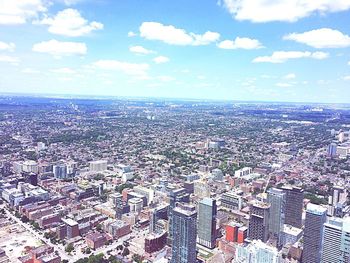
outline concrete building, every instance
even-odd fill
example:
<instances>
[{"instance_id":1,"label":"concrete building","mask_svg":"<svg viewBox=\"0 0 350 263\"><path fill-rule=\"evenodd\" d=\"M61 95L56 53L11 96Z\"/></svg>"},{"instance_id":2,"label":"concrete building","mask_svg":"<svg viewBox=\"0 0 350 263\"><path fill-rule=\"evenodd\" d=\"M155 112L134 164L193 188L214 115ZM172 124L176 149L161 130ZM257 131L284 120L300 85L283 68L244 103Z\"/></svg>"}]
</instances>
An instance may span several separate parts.
<instances>
[{"instance_id":1,"label":"concrete building","mask_svg":"<svg viewBox=\"0 0 350 263\"><path fill-rule=\"evenodd\" d=\"M270 246L259 240L255 240L250 243L251 244L245 245L238 245L236 248L236 256L234 260L232 261L235 263L278 263L282 262L282 258L280 253L278 252L277 248Z\"/></svg>"},{"instance_id":2,"label":"concrete building","mask_svg":"<svg viewBox=\"0 0 350 263\"><path fill-rule=\"evenodd\" d=\"M327 209L322 207L318 205L312 204L311 203L307 205L305 222L304 235L304 244L302 258L302 263L319 263L321 260L322 245L323 237L323 225L326 221L327 217Z\"/></svg>"},{"instance_id":3,"label":"concrete building","mask_svg":"<svg viewBox=\"0 0 350 263\"><path fill-rule=\"evenodd\" d=\"M302 226L302 220L303 202L304 196L303 189L297 187L291 186L285 186L281 188L285 192L286 196L285 215L285 222L283 223L299 228L303 227Z\"/></svg>"},{"instance_id":4,"label":"concrete building","mask_svg":"<svg viewBox=\"0 0 350 263\"><path fill-rule=\"evenodd\" d=\"M279 245L282 243L281 236L281 232L283 229L284 224L285 220L285 213L286 195L283 190L274 188L268 190L268 196L267 201L270 205L270 209L269 214L270 212L269 221L269 229L270 237L274 237Z\"/></svg>"},{"instance_id":5,"label":"concrete building","mask_svg":"<svg viewBox=\"0 0 350 263\"><path fill-rule=\"evenodd\" d=\"M241 210L242 208L242 197L238 194L234 192L227 192L223 194L222 195L221 200L221 204L223 207L232 211L235 210Z\"/></svg>"},{"instance_id":6,"label":"concrete building","mask_svg":"<svg viewBox=\"0 0 350 263\"><path fill-rule=\"evenodd\" d=\"M171 263L196 263L196 247L197 225L197 213L195 207L191 205L179 203L173 210L173 229L174 233L172 245L172 252Z\"/></svg>"},{"instance_id":7,"label":"concrete building","mask_svg":"<svg viewBox=\"0 0 350 263\"><path fill-rule=\"evenodd\" d=\"M169 186L168 189L169 205L168 209L169 225L169 230L167 244L170 245L172 244L173 232L173 226L174 228L173 219L173 210L176 206L177 201L178 202L183 202L188 203L190 199L189 200L189 195L184 188L180 188L172 187Z\"/></svg>"},{"instance_id":8,"label":"concrete building","mask_svg":"<svg viewBox=\"0 0 350 263\"><path fill-rule=\"evenodd\" d=\"M89 168L90 172L101 172L107 170L107 160L96 160L98 161L93 161L89 162Z\"/></svg>"},{"instance_id":9,"label":"concrete building","mask_svg":"<svg viewBox=\"0 0 350 263\"><path fill-rule=\"evenodd\" d=\"M248 238L251 240L260 240L264 242L268 241L269 235L269 214L270 204L257 201L255 201L251 203L250 208L250 217L249 221Z\"/></svg>"},{"instance_id":10,"label":"concrete building","mask_svg":"<svg viewBox=\"0 0 350 263\"><path fill-rule=\"evenodd\" d=\"M215 247L216 237L216 221L217 211L216 200L214 200L210 198L204 198L199 202L198 209L198 233L197 231L198 236L197 241L199 244L209 248L213 248Z\"/></svg>"},{"instance_id":11,"label":"concrete building","mask_svg":"<svg viewBox=\"0 0 350 263\"><path fill-rule=\"evenodd\" d=\"M302 238L303 234L303 230L292 226L288 225L285 224L281 233L282 244L283 246L288 244L292 245Z\"/></svg>"},{"instance_id":12,"label":"concrete building","mask_svg":"<svg viewBox=\"0 0 350 263\"><path fill-rule=\"evenodd\" d=\"M57 165L53 165L53 173L55 177L55 178L60 179L64 179L68 178L68 175L67 168L66 164L55 164Z\"/></svg>"}]
</instances>

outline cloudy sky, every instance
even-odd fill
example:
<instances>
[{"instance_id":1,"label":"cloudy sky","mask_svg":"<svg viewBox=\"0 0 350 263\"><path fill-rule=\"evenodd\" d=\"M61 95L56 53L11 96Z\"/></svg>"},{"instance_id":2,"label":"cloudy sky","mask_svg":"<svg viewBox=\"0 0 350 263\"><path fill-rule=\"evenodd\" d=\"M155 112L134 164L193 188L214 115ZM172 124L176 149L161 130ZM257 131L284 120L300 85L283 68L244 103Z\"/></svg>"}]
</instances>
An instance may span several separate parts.
<instances>
[{"instance_id":1,"label":"cloudy sky","mask_svg":"<svg viewBox=\"0 0 350 263\"><path fill-rule=\"evenodd\" d=\"M350 0L168 0L0 0L0 92L129 96L166 97L208 99L312 102L350 102Z\"/></svg>"}]
</instances>

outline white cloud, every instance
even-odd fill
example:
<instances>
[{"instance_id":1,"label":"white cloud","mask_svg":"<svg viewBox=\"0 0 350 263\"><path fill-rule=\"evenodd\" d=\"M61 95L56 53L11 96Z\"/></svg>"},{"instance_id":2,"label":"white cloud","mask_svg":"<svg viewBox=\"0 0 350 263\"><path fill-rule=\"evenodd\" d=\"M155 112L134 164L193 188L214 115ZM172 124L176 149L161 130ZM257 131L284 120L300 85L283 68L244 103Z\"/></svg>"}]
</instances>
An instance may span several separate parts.
<instances>
[{"instance_id":1,"label":"white cloud","mask_svg":"<svg viewBox=\"0 0 350 263\"><path fill-rule=\"evenodd\" d=\"M261 43L257 40L256 39L236 37L236 38L234 41L230 40L225 40L219 43L218 46L219 48L226 49L258 49L263 47Z\"/></svg>"},{"instance_id":2,"label":"white cloud","mask_svg":"<svg viewBox=\"0 0 350 263\"><path fill-rule=\"evenodd\" d=\"M319 29L313 30L307 32L301 33L294 33L284 36L284 40L291 40L308 45L315 48L342 48L350 46L350 37L337 30L335 30L328 28L323 28Z\"/></svg>"},{"instance_id":3,"label":"white cloud","mask_svg":"<svg viewBox=\"0 0 350 263\"><path fill-rule=\"evenodd\" d=\"M347 80L350 80L350 75L346 76L345 77L344 75L343 80L349 81Z\"/></svg>"},{"instance_id":4,"label":"white cloud","mask_svg":"<svg viewBox=\"0 0 350 263\"><path fill-rule=\"evenodd\" d=\"M296 77L297 76L293 73L290 73L286 75L285 74L284 79L295 79Z\"/></svg>"},{"instance_id":5,"label":"white cloud","mask_svg":"<svg viewBox=\"0 0 350 263\"><path fill-rule=\"evenodd\" d=\"M162 41L168 44L175 45L191 45L195 46L202 45L207 45L218 40L220 38L220 34L215 32L207 31L203 35L191 33L187 33L184 29L180 29L175 27L171 25L164 25L160 23L156 22L143 22L139 28L141 37L145 38L149 40L157 40Z\"/></svg>"},{"instance_id":6,"label":"white cloud","mask_svg":"<svg viewBox=\"0 0 350 263\"><path fill-rule=\"evenodd\" d=\"M168 76L159 76L156 78L163 82L168 82L173 81L176 79L174 77Z\"/></svg>"},{"instance_id":7,"label":"white cloud","mask_svg":"<svg viewBox=\"0 0 350 263\"><path fill-rule=\"evenodd\" d=\"M62 42L55 40L49 40L51 41L46 41L34 44L32 50L36 52L45 53L51 54L52 55L56 57L64 56L77 55L85 55L87 52L87 48L85 43L75 42Z\"/></svg>"},{"instance_id":8,"label":"white cloud","mask_svg":"<svg viewBox=\"0 0 350 263\"><path fill-rule=\"evenodd\" d=\"M275 85L279 87L292 87L293 85L289 83L276 83Z\"/></svg>"},{"instance_id":9,"label":"white cloud","mask_svg":"<svg viewBox=\"0 0 350 263\"><path fill-rule=\"evenodd\" d=\"M26 23L29 20L37 17L39 13L47 11L46 4L43 0L0 0L0 24L5 24L9 25L22 24Z\"/></svg>"},{"instance_id":10,"label":"white cloud","mask_svg":"<svg viewBox=\"0 0 350 263\"><path fill-rule=\"evenodd\" d=\"M348 63L349 67L350 65L350 60Z\"/></svg>"},{"instance_id":11,"label":"white cloud","mask_svg":"<svg viewBox=\"0 0 350 263\"><path fill-rule=\"evenodd\" d=\"M15 47L15 44L13 43L8 43L0 41L0 50L3 51L14 51Z\"/></svg>"},{"instance_id":12,"label":"white cloud","mask_svg":"<svg viewBox=\"0 0 350 263\"><path fill-rule=\"evenodd\" d=\"M223 0L224 7L238 20L248 20L254 22L264 22L279 21L294 22L300 19L311 15L317 13L323 14L342 11L350 9L350 0L272 0L268 1L264 0Z\"/></svg>"},{"instance_id":13,"label":"white cloud","mask_svg":"<svg viewBox=\"0 0 350 263\"><path fill-rule=\"evenodd\" d=\"M10 56L6 55L0 55L0 62L5 62L10 63L14 65L18 65L18 64L20 61L21 60L17 57Z\"/></svg>"},{"instance_id":14,"label":"white cloud","mask_svg":"<svg viewBox=\"0 0 350 263\"><path fill-rule=\"evenodd\" d=\"M311 56L312 58L321 60L324 59L328 58L329 56L329 54L325 52L313 52Z\"/></svg>"},{"instance_id":15,"label":"white cloud","mask_svg":"<svg viewBox=\"0 0 350 263\"><path fill-rule=\"evenodd\" d=\"M26 68L22 70L22 73L31 74L35 74L40 73L40 71L35 69L30 68Z\"/></svg>"},{"instance_id":16,"label":"white cloud","mask_svg":"<svg viewBox=\"0 0 350 263\"><path fill-rule=\"evenodd\" d=\"M91 22L87 21L86 19L82 17L78 10L69 8L59 12L53 17L47 17L38 22L40 24L49 25L48 31L54 34L72 37L76 37L86 35L90 33L95 30L103 29L103 24L95 21Z\"/></svg>"},{"instance_id":17,"label":"white cloud","mask_svg":"<svg viewBox=\"0 0 350 263\"><path fill-rule=\"evenodd\" d=\"M55 73L64 74L73 74L77 72L75 71L74 70L70 68L65 67L63 68L52 69L51 72Z\"/></svg>"},{"instance_id":18,"label":"white cloud","mask_svg":"<svg viewBox=\"0 0 350 263\"><path fill-rule=\"evenodd\" d=\"M270 56L261 56L254 59L253 62L256 63L266 62L273 63L283 63L290 59L307 58L320 59L318 60L327 58L330 54L323 52L312 52L314 53L307 51L303 52L299 51L276 51Z\"/></svg>"},{"instance_id":19,"label":"white cloud","mask_svg":"<svg viewBox=\"0 0 350 263\"><path fill-rule=\"evenodd\" d=\"M147 49L141 46L131 46L129 49L129 51L134 53L141 54L148 54L155 53L154 51L150 50Z\"/></svg>"},{"instance_id":20,"label":"white cloud","mask_svg":"<svg viewBox=\"0 0 350 263\"><path fill-rule=\"evenodd\" d=\"M159 57L155 57L153 60L154 62L158 64L165 63L169 62L171 60L167 57L163 56L157 56Z\"/></svg>"},{"instance_id":21,"label":"white cloud","mask_svg":"<svg viewBox=\"0 0 350 263\"><path fill-rule=\"evenodd\" d=\"M128 37L134 37L138 35L132 31L129 31L128 33Z\"/></svg>"},{"instance_id":22,"label":"white cloud","mask_svg":"<svg viewBox=\"0 0 350 263\"><path fill-rule=\"evenodd\" d=\"M126 74L135 76L141 79L148 79L147 71L149 70L149 65L144 63L134 63L124 62L116 60L99 60L95 62L94 61L93 66L96 68L104 70L111 70L120 71Z\"/></svg>"}]
</instances>

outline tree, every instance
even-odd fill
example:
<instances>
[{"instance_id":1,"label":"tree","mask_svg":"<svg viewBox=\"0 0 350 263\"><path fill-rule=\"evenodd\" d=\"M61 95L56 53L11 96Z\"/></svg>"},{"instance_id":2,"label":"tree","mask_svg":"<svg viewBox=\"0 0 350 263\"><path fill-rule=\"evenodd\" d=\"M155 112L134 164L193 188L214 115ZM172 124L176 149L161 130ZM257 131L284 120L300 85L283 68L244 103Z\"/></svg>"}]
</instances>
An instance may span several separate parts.
<instances>
[{"instance_id":1,"label":"tree","mask_svg":"<svg viewBox=\"0 0 350 263\"><path fill-rule=\"evenodd\" d=\"M72 243L70 243L66 246L65 250L68 254L69 253L73 251L74 249L74 247Z\"/></svg>"},{"instance_id":2,"label":"tree","mask_svg":"<svg viewBox=\"0 0 350 263\"><path fill-rule=\"evenodd\" d=\"M138 255L139 254L134 254L132 257L133 260L138 263L142 263L142 256Z\"/></svg>"},{"instance_id":3,"label":"tree","mask_svg":"<svg viewBox=\"0 0 350 263\"><path fill-rule=\"evenodd\" d=\"M96 226L96 230L100 232L102 230L102 226L103 225L99 224Z\"/></svg>"}]
</instances>

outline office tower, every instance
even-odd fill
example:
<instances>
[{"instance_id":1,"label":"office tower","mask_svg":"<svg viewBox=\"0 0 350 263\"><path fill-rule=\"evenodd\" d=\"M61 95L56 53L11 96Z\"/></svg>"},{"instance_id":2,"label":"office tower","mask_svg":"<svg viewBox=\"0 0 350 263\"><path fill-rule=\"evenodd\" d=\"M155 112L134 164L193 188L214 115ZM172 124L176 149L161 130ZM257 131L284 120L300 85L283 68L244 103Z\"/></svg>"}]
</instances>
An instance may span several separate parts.
<instances>
[{"instance_id":1,"label":"office tower","mask_svg":"<svg viewBox=\"0 0 350 263\"><path fill-rule=\"evenodd\" d=\"M347 191L344 187L338 186L333 186L332 190L332 194L333 195L329 196L328 203L329 207L328 208L328 215L333 216L342 217L343 215L343 207L345 207L347 200Z\"/></svg>"},{"instance_id":2,"label":"office tower","mask_svg":"<svg viewBox=\"0 0 350 263\"><path fill-rule=\"evenodd\" d=\"M178 202L182 202L187 203L189 202L189 195L184 188L178 188L168 186L169 192L168 191L169 200L168 215L169 227L169 231L168 235L167 244L170 245L172 244L173 232L173 210L176 206L177 201Z\"/></svg>"},{"instance_id":3,"label":"office tower","mask_svg":"<svg viewBox=\"0 0 350 263\"><path fill-rule=\"evenodd\" d=\"M340 249L342 233L342 229L343 223L342 219L336 218L332 218L328 222L324 224L323 242L322 255L322 263L337 262L340 258Z\"/></svg>"},{"instance_id":4,"label":"office tower","mask_svg":"<svg viewBox=\"0 0 350 263\"><path fill-rule=\"evenodd\" d=\"M196 254L197 218L197 214L194 205L183 204L179 203L173 210L173 227L174 233L177 233L173 236L172 249L172 254L171 263L196 263Z\"/></svg>"},{"instance_id":5,"label":"office tower","mask_svg":"<svg viewBox=\"0 0 350 263\"><path fill-rule=\"evenodd\" d=\"M323 225L326 221L327 217L327 209L322 207L318 205L312 204L311 203L307 205L305 222L304 237L304 244L302 258L302 263L319 263L321 259L321 255L323 235Z\"/></svg>"},{"instance_id":6,"label":"office tower","mask_svg":"<svg viewBox=\"0 0 350 263\"><path fill-rule=\"evenodd\" d=\"M257 201L254 201L250 206L250 216L249 223L248 238L251 240L260 240L264 242L268 241L269 233L269 214L270 204L265 203Z\"/></svg>"},{"instance_id":7,"label":"office tower","mask_svg":"<svg viewBox=\"0 0 350 263\"><path fill-rule=\"evenodd\" d=\"M328 146L327 151L327 155L332 158L336 156L337 150L337 145L336 143L332 143Z\"/></svg>"},{"instance_id":8,"label":"office tower","mask_svg":"<svg viewBox=\"0 0 350 263\"><path fill-rule=\"evenodd\" d=\"M285 218L285 204L286 200L284 191L280 189L273 188L268 190L268 203L270 204L269 223L269 230L270 236L275 237L277 240L279 246L281 243L281 232L283 229Z\"/></svg>"},{"instance_id":9,"label":"office tower","mask_svg":"<svg viewBox=\"0 0 350 263\"><path fill-rule=\"evenodd\" d=\"M236 258L231 262L236 263L280 263L282 258L281 255L276 248L262 242L263 241L257 240L253 240L250 244L246 245L238 245L236 248Z\"/></svg>"},{"instance_id":10,"label":"office tower","mask_svg":"<svg viewBox=\"0 0 350 263\"><path fill-rule=\"evenodd\" d=\"M216 237L216 221L217 211L216 200L214 200L210 198L204 198L199 202L198 211L198 238L197 240L199 244L209 248L213 248L215 247Z\"/></svg>"},{"instance_id":11,"label":"office tower","mask_svg":"<svg viewBox=\"0 0 350 263\"><path fill-rule=\"evenodd\" d=\"M286 224L299 228L303 227L302 226L302 220L303 200L304 196L303 189L296 187L289 186L285 186L281 188L286 194L285 216L285 224Z\"/></svg>"},{"instance_id":12,"label":"office tower","mask_svg":"<svg viewBox=\"0 0 350 263\"><path fill-rule=\"evenodd\" d=\"M67 170L67 166L64 164L58 164L53 166L53 173L55 177L55 178L60 179L66 179L68 175Z\"/></svg>"}]
</instances>

